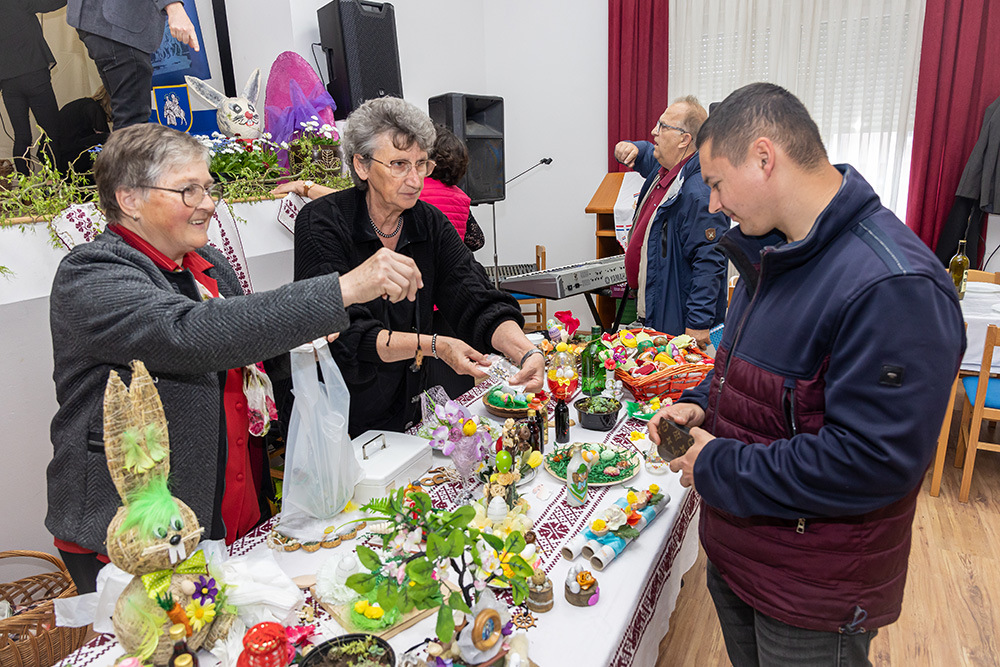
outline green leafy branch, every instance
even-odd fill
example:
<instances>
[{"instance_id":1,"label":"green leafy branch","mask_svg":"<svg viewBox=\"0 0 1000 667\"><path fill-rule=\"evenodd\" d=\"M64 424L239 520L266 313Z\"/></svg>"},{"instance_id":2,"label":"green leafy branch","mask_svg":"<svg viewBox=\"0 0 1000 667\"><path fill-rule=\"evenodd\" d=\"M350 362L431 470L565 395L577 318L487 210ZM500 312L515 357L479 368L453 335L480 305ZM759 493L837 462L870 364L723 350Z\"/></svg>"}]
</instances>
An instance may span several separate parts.
<instances>
[{"instance_id":1,"label":"green leafy branch","mask_svg":"<svg viewBox=\"0 0 1000 667\"><path fill-rule=\"evenodd\" d=\"M358 556L367 572L350 575L346 584L362 595L370 596L373 592L378 603L385 609L397 608L404 614L411 610L439 607L435 632L441 641L450 641L454 633L454 611L470 614L477 580L483 586L497 580L511 587L515 603L520 604L528 596L527 578L533 574L533 568L519 555L526 545L521 532L514 531L505 540L469 526L476 513L471 506L459 507L453 512L434 508L427 493L400 489L388 497L370 501L362 509L373 518L387 521L392 528L383 540L383 551L402 533L426 535L426 542L416 552L382 557L372 549L362 545L357 548ZM458 590L447 593L438 574L449 566L456 572ZM484 559L479 546L480 540L497 553ZM491 564L491 571L485 576L475 577ZM399 577L399 568L403 568L404 576Z\"/></svg>"}]
</instances>

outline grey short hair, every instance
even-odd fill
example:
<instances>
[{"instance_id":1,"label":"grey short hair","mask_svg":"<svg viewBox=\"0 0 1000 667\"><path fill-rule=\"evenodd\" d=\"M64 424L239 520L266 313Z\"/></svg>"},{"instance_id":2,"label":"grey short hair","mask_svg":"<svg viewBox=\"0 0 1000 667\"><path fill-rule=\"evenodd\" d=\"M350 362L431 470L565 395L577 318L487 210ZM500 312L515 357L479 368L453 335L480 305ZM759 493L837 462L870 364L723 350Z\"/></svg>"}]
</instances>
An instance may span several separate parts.
<instances>
[{"instance_id":1,"label":"grey short hair","mask_svg":"<svg viewBox=\"0 0 1000 667\"><path fill-rule=\"evenodd\" d=\"M687 108L684 118L684 126L688 133L692 135L693 143L697 143L698 134L702 125L707 118L708 114L695 95L685 95L674 100L674 104L681 103L685 104Z\"/></svg>"},{"instance_id":2,"label":"grey short hair","mask_svg":"<svg viewBox=\"0 0 1000 667\"><path fill-rule=\"evenodd\" d=\"M344 162L349 166L351 176L357 188L362 191L367 189L367 182L359 178L353 163L353 157L356 153L369 161L377 148L379 139L386 134L398 150L408 150L415 144L422 150L429 152L433 149L436 133L430 117L419 108L399 98L387 96L366 101L348 116L343 133Z\"/></svg>"},{"instance_id":3,"label":"grey short hair","mask_svg":"<svg viewBox=\"0 0 1000 667\"><path fill-rule=\"evenodd\" d=\"M93 170L99 197L99 205L109 222L118 222L123 214L117 202L116 194L119 189L139 188L144 185L158 185L166 172L200 160L210 165L210 150L192 136L154 123L144 123L113 131L103 146L95 162ZM145 199L148 193L144 192L141 196Z\"/></svg>"}]
</instances>

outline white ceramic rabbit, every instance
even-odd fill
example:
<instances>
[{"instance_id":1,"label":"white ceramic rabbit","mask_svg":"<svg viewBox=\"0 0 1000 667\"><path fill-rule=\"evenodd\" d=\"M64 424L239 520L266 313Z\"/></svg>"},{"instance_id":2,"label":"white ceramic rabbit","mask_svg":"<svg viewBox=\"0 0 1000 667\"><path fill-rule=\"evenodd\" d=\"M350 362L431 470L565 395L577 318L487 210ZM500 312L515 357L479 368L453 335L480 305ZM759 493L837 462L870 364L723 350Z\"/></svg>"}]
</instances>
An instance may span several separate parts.
<instances>
[{"instance_id":1,"label":"white ceramic rabbit","mask_svg":"<svg viewBox=\"0 0 1000 667\"><path fill-rule=\"evenodd\" d=\"M202 80L191 76L185 76L185 81L189 87L209 104L217 108L217 120L220 132L228 136L250 139L259 138L262 132L261 118L256 109L260 80L260 72L259 68L252 72L240 97L229 98Z\"/></svg>"}]
</instances>

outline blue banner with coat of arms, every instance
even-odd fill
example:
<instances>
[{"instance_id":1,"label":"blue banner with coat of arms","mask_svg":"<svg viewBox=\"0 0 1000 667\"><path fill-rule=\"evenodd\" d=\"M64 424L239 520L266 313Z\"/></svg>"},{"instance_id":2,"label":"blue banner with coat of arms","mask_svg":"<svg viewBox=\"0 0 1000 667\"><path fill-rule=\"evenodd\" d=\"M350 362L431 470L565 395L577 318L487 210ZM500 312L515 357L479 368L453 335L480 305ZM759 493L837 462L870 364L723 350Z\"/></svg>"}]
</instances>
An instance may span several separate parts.
<instances>
[{"instance_id":1,"label":"blue banner with coat of arms","mask_svg":"<svg viewBox=\"0 0 1000 667\"><path fill-rule=\"evenodd\" d=\"M155 100L155 112L156 121L160 124L185 133L191 128L193 117L188 88L186 84L181 85L159 86L153 88Z\"/></svg>"}]
</instances>

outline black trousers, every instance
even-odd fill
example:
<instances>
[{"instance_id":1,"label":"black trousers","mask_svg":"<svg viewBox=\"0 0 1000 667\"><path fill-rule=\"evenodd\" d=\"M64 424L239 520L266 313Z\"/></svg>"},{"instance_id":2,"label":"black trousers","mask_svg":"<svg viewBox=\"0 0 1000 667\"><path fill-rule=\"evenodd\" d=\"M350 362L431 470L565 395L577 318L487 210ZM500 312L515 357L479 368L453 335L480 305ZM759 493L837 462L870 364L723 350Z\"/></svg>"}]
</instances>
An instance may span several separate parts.
<instances>
[{"instance_id":1,"label":"black trousers","mask_svg":"<svg viewBox=\"0 0 1000 667\"><path fill-rule=\"evenodd\" d=\"M5 107L10 118L14 133L13 154L15 167L21 174L28 174L30 170L28 163L24 158L32 143L32 127L29 117L29 109L33 114L37 123L51 140L58 141L58 105L51 85L50 72L46 67L32 72L0 81Z\"/></svg>"},{"instance_id":2,"label":"black trousers","mask_svg":"<svg viewBox=\"0 0 1000 667\"><path fill-rule=\"evenodd\" d=\"M82 554L67 552L59 549L59 554L66 566L79 594L95 592L98 572L104 567L105 563L99 560L96 553Z\"/></svg>"},{"instance_id":3,"label":"black trousers","mask_svg":"<svg viewBox=\"0 0 1000 667\"><path fill-rule=\"evenodd\" d=\"M122 129L128 126L148 122L151 111L152 66L150 54L113 40L80 30L78 32L98 70L105 87L110 94L114 129Z\"/></svg>"}]
</instances>

